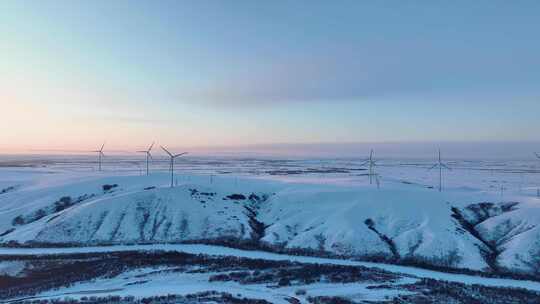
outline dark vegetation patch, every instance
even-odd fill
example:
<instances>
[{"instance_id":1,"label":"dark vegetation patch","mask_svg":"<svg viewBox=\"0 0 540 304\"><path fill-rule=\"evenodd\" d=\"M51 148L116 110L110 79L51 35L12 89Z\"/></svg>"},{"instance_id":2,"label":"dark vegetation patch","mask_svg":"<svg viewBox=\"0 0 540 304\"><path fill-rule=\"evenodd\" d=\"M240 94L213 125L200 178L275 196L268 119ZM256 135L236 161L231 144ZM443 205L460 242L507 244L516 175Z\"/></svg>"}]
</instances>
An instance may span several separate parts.
<instances>
[{"instance_id":1,"label":"dark vegetation patch","mask_svg":"<svg viewBox=\"0 0 540 304\"><path fill-rule=\"evenodd\" d=\"M431 279L422 279L412 284L397 285L391 286L385 285L380 287L387 289L389 288L402 289L415 293L410 295L401 295L388 303L415 304L442 303L469 304L469 303L480 304L484 303L489 304L527 304L540 303L540 293L523 289L512 288L490 287L479 285L468 285L461 283L443 281Z\"/></svg>"},{"instance_id":2,"label":"dark vegetation patch","mask_svg":"<svg viewBox=\"0 0 540 304\"><path fill-rule=\"evenodd\" d=\"M13 191L17 189L17 186L10 186L5 188L4 187L1 191L0 189L0 195L3 194L5 194L9 192Z\"/></svg>"},{"instance_id":3,"label":"dark vegetation patch","mask_svg":"<svg viewBox=\"0 0 540 304\"><path fill-rule=\"evenodd\" d=\"M505 244L513 237L534 228L533 226L522 227L518 224L507 223L506 227L503 227L506 231L500 231L498 236L496 233L492 238L485 236L478 228L479 225L489 219L500 215L504 213L516 210L517 202L498 203L482 202L483 203L471 204L462 209L455 207L450 208L452 212L451 216L456 220L459 227L458 232L467 233L479 241L481 245L477 246L482 257L493 273L502 273L507 271L499 266L499 257L505 249Z\"/></svg>"},{"instance_id":4,"label":"dark vegetation patch","mask_svg":"<svg viewBox=\"0 0 540 304\"><path fill-rule=\"evenodd\" d=\"M398 264L417 267L436 270L444 272L453 273L467 273L473 275L490 276L490 274L483 273L479 274L479 271L470 271L466 269L455 268L461 262L462 258L457 248L450 250L444 254L437 257L432 256L430 257L425 257L417 255L412 255L401 258L398 262Z\"/></svg>"},{"instance_id":5,"label":"dark vegetation patch","mask_svg":"<svg viewBox=\"0 0 540 304\"><path fill-rule=\"evenodd\" d=\"M246 198L246 196L242 194L233 194L226 196L227 199L234 200L245 200Z\"/></svg>"},{"instance_id":6,"label":"dark vegetation patch","mask_svg":"<svg viewBox=\"0 0 540 304\"><path fill-rule=\"evenodd\" d=\"M396 261L400 259L400 255L394 242L391 238L384 234L378 231L375 226L375 222L370 218L369 218L364 221L364 223L370 231L371 230L376 233L379 238L385 243L392 254L393 256L393 261L394 259Z\"/></svg>"},{"instance_id":7,"label":"dark vegetation patch","mask_svg":"<svg viewBox=\"0 0 540 304\"><path fill-rule=\"evenodd\" d=\"M54 203L54 207L53 211L56 212L58 212L68 208L72 206L77 203L76 201L72 200L73 199L69 196L64 196Z\"/></svg>"},{"instance_id":8,"label":"dark vegetation patch","mask_svg":"<svg viewBox=\"0 0 540 304\"><path fill-rule=\"evenodd\" d=\"M380 254L361 258L377 262L393 263L414 266L448 272L461 272L484 276L507 277L519 279L527 277L537 281L540 277L540 266L529 265L532 275L523 274L500 266L498 260L500 255L504 252L506 243L514 237L535 227L535 225L524 225L520 222L515 223L508 221L498 226L487 233L478 229L478 225L493 217L516 210L518 203L514 202L493 203L489 202L480 202L482 203L471 204L463 208L451 207L451 216L456 220L457 232L470 235L480 242L477 247L481 256L488 266L488 272L481 273L465 269L456 268L462 258L457 250L448 251L443 257L424 257L413 254L422 242L421 238L409 247L409 253L401 254L398 250L393 238L383 233L378 229L375 221L369 217L363 222L369 230L373 231L386 246L391 256L383 252ZM536 253L528 253L533 259Z\"/></svg>"},{"instance_id":9,"label":"dark vegetation patch","mask_svg":"<svg viewBox=\"0 0 540 304\"><path fill-rule=\"evenodd\" d=\"M255 207L244 206L245 211L244 213L248 218L248 223L251 229L251 233L250 236L252 241L256 244L260 243L260 240L264 237L266 233L266 229L270 226L261 221L257 220L258 212Z\"/></svg>"},{"instance_id":10,"label":"dark vegetation patch","mask_svg":"<svg viewBox=\"0 0 540 304\"><path fill-rule=\"evenodd\" d=\"M213 201L217 193L215 192L206 192L202 191L202 192L196 189L192 188L189 189L191 198L200 202L204 204L205 203L208 201Z\"/></svg>"},{"instance_id":11,"label":"dark vegetation patch","mask_svg":"<svg viewBox=\"0 0 540 304\"><path fill-rule=\"evenodd\" d=\"M433 189L434 187L430 185L427 185L419 183L413 182L406 180L401 180L399 181L403 184L410 185L414 185L424 187L429 189Z\"/></svg>"},{"instance_id":12,"label":"dark vegetation patch","mask_svg":"<svg viewBox=\"0 0 540 304\"><path fill-rule=\"evenodd\" d=\"M323 277L334 282L368 281L373 282L384 282L396 280L399 276L382 270L356 266L342 266L307 264L285 261L276 261L230 257L219 257L189 254L178 252L159 252L128 252L90 253L32 256L0 256L1 261L24 261L26 265L23 277L0 276L0 299L10 299L31 296L44 291L61 287L67 287L77 282L87 281L100 277L109 278L114 277L126 271L142 267L171 266L182 272L189 270L194 273L221 272L230 272L226 277L215 277L211 280L220 281L241 280L242 275L249 273L243 282L247 284L258 282L272 282L284 286L290 282L317 282Z\"/></svg>"},{"instance_id":13,"label":"dark vegetation patch","mask_svg":"<svg viewBox=\"0 0 540 304\"><path fill-rule=\"evenodd\" d=\"M205 238L175 242L168 242L168 244L194 244L213 245L245 250L250 250L271 252L281 254L301 256L309 256L325 258L355 260L409 266L448 273L463 274L489 278L504 278L522 280L540 281L540 272L531 274L525 273L509 272L500 272L496 273L455 267L456 264L452 262L461 258L456 252L451 252L447 255L439 258L415 256L413 257L404 257L397 261L390 258L385 253L358 256L345 254L337 254L327 251L322 251L318 249L295 247L286 247L286 243L282 243L270 244L262 241L258 242L254 242L251 238L247 239L242 239L232 236L227 237ZM24 243L20 243L16 241L11 241L0 243L0 247L9 248L66 248L86 246L90 244L93 246L114 246L120 244L112 239L110 242L76 243L54 243L34 241L29 241ZM126 242L122 242L123 245L143 245L160 244L161 242L146 240L148 241ZM536 254L538 262L540 260L540 250Z\"/></svg>"},{"instance_id":14,"label":"dark vegetation patch","mask_svg":"<svg viewBox=\"0 0 540 304\"><path fill-rule=\"evenodd\" d=\"M214 275L210 277L209 281L234 281L243 284L272 284L282 287L286 286L311 284L319 282L332 283L372 282L380 282L395 283L400 276L383 271L379 271L362 267L346 266L326 264L292 264L292 266L252 271L236 271Z\"/></svg>"},{"instance_id":15,"label":"dark vegetation patch","mask_svg":"<svg viewBox=\"0 0 540 304\"><path fill-rule=\"evenodd\" d=\"M48 219L47 222L48 223L59 217L61 214L56 214L58 215L55 215Z\"/></svg>"},{"instance_id":16,"label":"dark vegetation patch","mask_svg":"<svg viewBox=\"0 0 540 304\"><path fill-rule=\"evenodd\" d=\"M20 215L16 217L12 220L12 226L18 226L28 224L36 221L44 217L61 211L71 207L79 203L89 199L95 196L95 194L85 194L73 199L71 196L64 196L62 197L52 204L43 208L41 208L29 214L25 215Z\"/></svg>"},{"instance_id":17,"label":"dark vegetation patch","mask_svg":"<svg viewBox=\"0 0 540 304\"><path fill-rule=\"evenodd\" d=\"M288 175L309 174L328 174L337 173L341 174L350 173L350 171L355 169L339 168L308 168L306 169L284 169L272 170L266 171L267 174L272 175Z\"/></svg>"},{"instance_id":18,"label":"dark vegetation patch","mask_svg":"<svg viewBox=\"0 0 540 304\"><path fill-rule=\"evenodd\" d=\"M14 231L15 231L15 228L11 228L9 229L8 229L5 231L1 233L0 232L0 237L1 237L5 236Z\"/></svg>"},{"instance_id":19,"label":"dark vegetation patch","mask_svg":"<svg viewBox=\"0 0 540 304\"><path fill-rule=\"evenodd\" d=\"M144 284L150 281L146 280L139 280L141 281L137 281L125 284L125 286L135 285L139 285Z\"/></svg>"},{"instance_id":20,"label":"dark vegetation patch","mask_svg":"<svg viewBox=\"0 0 540 304\"><path fill-rule=\"evenodd\" d=\"M263 200L260 196L253 193L251 193L248 198L252 203L257 203L261 201L262 200Z\"/></svg>"},{"instance_id":21,"label":"dark vegetation patch","mask_svg":"<svg viewBox=\"0 0 540 304\"><path fill-rule=\"evenodd\" d=\"M260 196L252 192L248 197L249 203L243 206L245 211L243 213L248 219L248 224L251 228L250 237L251 241L256 245L260 245L262 239L266 234L266 229L272 224L267 224L258 219L259 209L261 204L265 202L269 199L269 195L265 194ZM246 197L242 195L245 198Z\"/></svg>"},{"instance_id":22,"label":"dark vegetation patch","mask_svg":"<svg viewBox=\"0 0 540 304\"><path fill-rule=\"evenodd\" d=\"M265 300L234 296L229 293L213 291L207 291L185 295L169 295L138 298L131 296L122 297L118 296L96 297L97 296L85 297L81 297L79 300L70 298L60 299L28 299L19 301L15 301L18 303L27 304L73 304L77 303L106 304L164 304L168 303L185 304L204 303L223 304L227 303L234 304L272 304Z\"/></svg>"},{"instance_id":23,"label":"dark vegetation patch","mask_svg":"<svg viewBox=\"0 0 540 304\"><path fill-rule=\"evenodd\" d=\"M234 257L219 257L189 254L178 252L113 252L111 253L90 253L38 256L0 256L1 261L23 261L27 265L23 277L0 276L0 299L26 298L27 303L33 303L32 295L48 290L60 287L67 287L77 282L86 281L101 277L108 278L117 276L123 272L142 267L168 266L170 269L157 269L155 273L164 272L219 273L209 277L209 281L225 282L232 281L242 284L266 284L275 288L318 283L341 283L364 282L375 283L370 289L392 289L409 291L415 294L401 295L395 299L388 299L383 303L454 303L461 304L476 303L503 304L540 303L540 293L523 289L489 287L477 285L472 285L429 279L422 279L414 283L395 285L402 276L379 269L360 266L347 266L327 264L305 264L287 261L275 261ZM347 298L331 297L308 297L309 303L351 303ZM146 274L138 276L137 284L143 284L147 279ZM107 300L91 301L89 297L85 303L114 303ZM296 303L295 298L288 298L292 303ZM224 300L222 303L237 303ZM300 290L299 295L305 294Z\"/></svg>"},{"instance_id":24,"label":"dark vegetation patch","mask_svg":"<svg viewBox=\"0 0 540 304\"><path fill-rule=\"evenodd\" d=\"M102 187L103 191L106 192L107 192L113 189L118 187L118 184L104 184Z\"/></svg>"},{"instance_id":25,"label":"dark vegetation patch","mask_svg":"<svg viewBox=\"0 0 540 304\"><path fill-rule=\"evenodd\" d=\"M311 296L307 298L307 299L309 303L318 304L352 304L357 303L343 297L333 296L323 296L311 297Z\"/></svg>"}]
</instances>

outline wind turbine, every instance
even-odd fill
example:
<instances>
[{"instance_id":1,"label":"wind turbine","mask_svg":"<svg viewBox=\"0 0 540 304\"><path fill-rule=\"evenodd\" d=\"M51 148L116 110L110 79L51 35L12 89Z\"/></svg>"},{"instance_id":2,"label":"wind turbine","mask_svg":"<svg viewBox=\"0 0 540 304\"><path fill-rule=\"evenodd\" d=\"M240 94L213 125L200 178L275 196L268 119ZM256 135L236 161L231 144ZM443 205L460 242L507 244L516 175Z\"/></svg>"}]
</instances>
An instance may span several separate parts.
<instances>
[{"instance_id":1,"label":"wind turbine","mask_svg":"<svg viewBox=\"0 0 540 304\"><path fill-rule=\"evenodd\" d=\"M446 164L442 163L441 156L441 152L439 148L438 153L438 163L432 166L432 167L428 169L431 170L438 167L439 169L439 192L442 192L442 172L443 168L445 169L452 170Z\"/></svg>"},{"instance_id":2,"label":"wind turbine","mask_svg":"<svg viewBox=\"0 0 540 304\"><path fill-rule=\"evenodd\" d=\"M534 153L539 160L540 158L540 153L536 152L534 152ZM540 198L540 188L538 189L537 190L537 197Z\"/></svg>"},{"instance_id":3,"label":"wind turbine","mask_svg":"<svg viewBox=\"0 0 540 304\"><path fill-rule=\"evenodd\" d=\"M152 143L148 149L146 150L136 151L139 153L145 153L146 155L146 174L148 177L149 173L149 160L152 158L151 151L153 147L154 143L153 141Z\"/></svg>"},{"instance_id":4,"label":"wind turbine","mask_svg":"<svg viewBox=\"0 0 540 304\"><path fill-rule=\"evenodd\" d=\"M98 153L98 171L101 171L102 157L103 155L104 157L103 151L103 147L104 149L105 142L104 142L100 149L95 151L91 151L97 153Z\"/></svg>"},{"instance_id":5,"label":"wind turbine","mask_svg":"<svg viewBox=\"0 0 540 304\"><path fill-rule=\"evenodd\" d=\"M169 155L170 159L170 163L171 179L171 187L175 186L174 185L173 181L174 179L174 159L180 156L187 154L187 152L185 152L174 155L167 150L167 149L162 146L160 147Z\"/></svg>"},{"instance_id":6,"label":"wind turbine","mask_svg":"<svg viewBox=\"0 0 540 304\"><path fill-rule=\"evenodd\" d=\"M368 172L370 184L374 183L373 182L373 177L376 176L375 170L376 162L373 157L374 156L374 152L373 149L371 149L369 158L363 162L360 166L364 166L365 164L369 164L369 174Z\"/></svg>"}]
</instances>

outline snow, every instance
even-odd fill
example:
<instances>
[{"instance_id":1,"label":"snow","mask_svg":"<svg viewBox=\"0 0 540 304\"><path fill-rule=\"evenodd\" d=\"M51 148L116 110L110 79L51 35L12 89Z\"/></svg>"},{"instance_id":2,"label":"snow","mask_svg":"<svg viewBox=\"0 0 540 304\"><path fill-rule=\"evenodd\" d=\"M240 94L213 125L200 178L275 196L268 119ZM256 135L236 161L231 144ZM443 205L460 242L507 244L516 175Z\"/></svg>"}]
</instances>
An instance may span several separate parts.
<instances>
[{"instance_id":1,"label":"snow","mask_svg":"<svg viewBox=\"0 0 540 304\"><path fill-rule=\"evenodd\" d=\"M25 267L25 263L20 261L0 261L0 276L4 275L11 276L19 276L24 269Z\"/></svg>"},{"instance_id":2,"label":"snow","mask_svg":"<svg viewBox=\"0 0 540 304\"><path fill-rule=\"evenodd\" d=\"M166 266L158 268L141 268L136 270L125 272L113 278L102 278L89 282L79 283L69 287L49 291L39 294L36 298L62 298L66 296L77 298L92 295L104 295L133 296L137 298L169 294L184 295L207 291L213 291L230 293L236 296L257 299L264 299L273 303L290 303L284 299L291 296L299 297L294 293L300 289L307 290L307 295L314 296L325 295L357 297L367 300L377 300L409 293L405 291L386 289L370 290L365 287L375 284L357 283L344 284L330 283L319 283L289 287L268 286L264 284L254 284L244 285L234 282L227 282L209 281L209 277L217 272L203 273L168 272ZM393 284L413 283L415 279L406 278Z\"/></svg>"},{"instance_id":3,"label":"snow","mask_svg":"<svg viewBox=\"0 0 540 304\"><path fill-rule=\"evenodd\" d=\"M53 248L0 248L0 255L45 255L62 254L85 253L94 253L128 251L173 251L194 254L202 254L214 256L232 256L245 258L258 259L277 261L287 261L314 264L329 264L351 266L363 266L373 268L377 268L391 272L409 275L420 278L428 278L468 284L474 284L497 287L503 287L522 288L531 290L540 291L540 282L499 278L490 278L461 274L448 273L406 266L338 259L291 255L280 254L261 251L253 251L243 250L219 246L196 244L154 244L152 245L124 245L93 247Z\"/></svg>"},{"instance_id":4,"label":"snow","mask_svg":"<svg viewBox=\"0 0 540 304\"><path fill-rule=\"evenodd\" d=\"M452 206L464 211L470 204L516 202L516 207L507 212L493 214L475 227L483 239L496 243L501 251L497 261L500 266L517 273L538 274L540 255L540 199L536 197L540 176L537 164L524 161L454 161L449 164L453 170L444 174L444 191L440 193L431 187L437 186L438 174L427 170L431 160L409 162L394 160L383 161L376 169L381 177L381 187L370 185L357 160L221 160L217 161L194 159L179 163L175 181L179 186L170 189L169 174L161 170L166 164L155 164L151 176L139 176L140 171L126 161L105 166L106 172L91 171L87 160L77 162L54 162L32 167L0 167L0 190L15 187L0 195L0 243L16 242L75 243L87 246L104 243L121 244L142 242L161 243L224 239L249 240L253 232L245 207L250 207L257 211L257 219L267 227L261 242L290 249L322 250L359 259L382 257L389 259L413 259L434 265L488 271L490 266L482 257L478 248L483 242L462 228L453 216ZM55 202L66 196L85 199L66 209L54 211ZM345 173L306 173L310 169L346 168ZM226 199L230 194L256 195L261 201ZM300 174L274 175L272 171L297 169ZM18 215L30 220L21 225L13 222ZM118 186L108 191L102 190L105 184ZM43 217L34 216L41 209L46 211Z\"/></svg>"}]
</instances>

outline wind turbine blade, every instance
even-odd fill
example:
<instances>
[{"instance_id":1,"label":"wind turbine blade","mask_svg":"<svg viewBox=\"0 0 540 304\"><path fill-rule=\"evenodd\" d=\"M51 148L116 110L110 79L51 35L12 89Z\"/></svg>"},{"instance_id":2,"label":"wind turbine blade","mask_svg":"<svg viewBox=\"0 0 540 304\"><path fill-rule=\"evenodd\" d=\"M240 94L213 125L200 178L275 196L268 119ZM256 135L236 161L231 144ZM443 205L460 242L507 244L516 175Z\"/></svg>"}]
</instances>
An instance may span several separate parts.
<instances>
[{"instance_id":1,"label":"wind turbine blade","mask_svg":"<svg viewBox=\"0 0 540 304\"><path fill-rule=\"evenodd\" d=\"M153 147L155 142L152 142L152 143L148 149L147 151L150 152L151 151Z\"/></svg>"},{"instance_id":2,"label":"wind turbine blade","mask_svg":"<svg viewBox=\"0 0 540 304\"><path fill-rule=\"evenodd\" d=\"M173 158L175 158L189 153L187 152L182 152L184 153L180 153L173 156Z\"/></svg>"},{"instance_id":3,"label":"wind turbine blade","mask_svg":"<svg viewBox=\"0 0 540 304\"><path fill-rule=\"evenodd\" d=\"M149 158L153 160L153 156L152 155L148 150L147 154L149 157Z\"/></svg>"},{"instance_id":4,"label":"wind turbine blade","mask_svg":"<svg viewBox=\"0 0 540 304\"><path fill-rule=\"evenodd\" d=\"M173 157L173 155L166 149L162 146L160 147L171 157Z\"/></svg>"},{"instance_id":5,"label":"wind turbine blade","mask_svg":"<svg viewBox=\"0 0 540 304\"><path fill-rule=\"evenodd\" d=\"M149 153L146 151L135 151L138 153Z\"/></svg>"},{"instance_id":6,"label":"wind turbine blade","mask_svg":"<svg viewBox=\"0 0 540 304\"><path fill-rule=\"evenodd\" d=\"M441 166L451 171L452 169L446 165L445 164L441 164Z\"/></svg>"},{"instance_id":7,"label":"wind turbine blade","mask_svg":"<svg viewBox=\"0 0 540 304\"><path fill-rule=\"evenodd\" d=\"M364 161L360 164L359 165L359 166L363 166L367 164L369 161L369 159Z\"/></svg>"},{"instance_id":8,"label":"wind turbine blade","mask_svg":"<svg viewBox=\"0 0 540 304\"><path fill-rule=\"evenodd\" d=\"M439 166L439 164L436 164L434 165L428 169L428 171L433 169Z\"/></svg>"},{"instance_id":9,"label":"wind turbine blade","mask_svg":"<svg viewBox=\"0 0 540 304\"><path fill-rule=\"evenodd\" d=\"M103 150L105 144L105 142L104 142L101 147L100 151L104 151Z\"/></svg>"}]
</instances>

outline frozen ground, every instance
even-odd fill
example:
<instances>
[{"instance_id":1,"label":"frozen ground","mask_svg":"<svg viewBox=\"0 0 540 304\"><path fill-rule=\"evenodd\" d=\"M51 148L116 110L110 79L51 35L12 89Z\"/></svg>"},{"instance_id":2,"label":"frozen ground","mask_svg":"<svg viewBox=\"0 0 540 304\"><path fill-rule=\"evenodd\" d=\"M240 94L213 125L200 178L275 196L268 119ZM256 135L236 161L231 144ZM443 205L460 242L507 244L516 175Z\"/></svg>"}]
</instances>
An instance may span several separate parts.
<instances>
[{"instance_id":1,"label":"frozen ground","mask_svg":"<svg viewBox=\"0 0 540 304\"><path fill-rule=\"evenodd\" d=\"M377 163L378 182L369 183L368 172L360 159L333 160L271 159L220 159L190 158L178 161L174 182L177 187L171 188L165 162L155 160L150 176L144 176L140 159L120 157L107 159L103 172L97 172L92 158L82 157L64 158L57 156L45 158L3 157L0 162L0 242L13 247L74 246L115 245L106 250L123 250L122 244L159 243L158 248L174 248L193 253L240 255L254 254L265 259L282 259L307 263L312 259L261 252L249 252L219 247L176 244L184 242L198 242L322 256L338 256L349 259L328 261L375 267L421 277L490 286L519 287L538 290L538 283L495 278L485 279L469 275L442 273L451 270L481 272L491 275L521 277L536 281L540 276L540 199L536 196L540 183L540 162L536 160L476 161L454 160L447 162L453 170L444 172L443 193L438 193L438 170L428 170L433 160L383 160ZM354 298L349 291L362 289L362 285L326 284L305 286L313 295L330 290L332 294ZM102 290L99 284L117 286L120 279L133 273L126 273L95 283L82 283L61 292L70 293L78 288ZM38 255L57 250L71 251L80 249L3 248L1 254L33 252ZM275 301L275 292L262 287L253 289L259 298ZM21 264L2 263L0 271L15 276ZM184 274L166 281L178 280L176 287L189 278ZM199 282L209 291L207 277L192 280ZM109 294L127 295L131 289L124 288ZM394 289L372 293L391 297ZM373 261L416 266L412 267L373 263ZM440 271L422 270L417 267L435 268ZM237 286L244 294L247 286Z\"/></svg>"}]
</instances>

